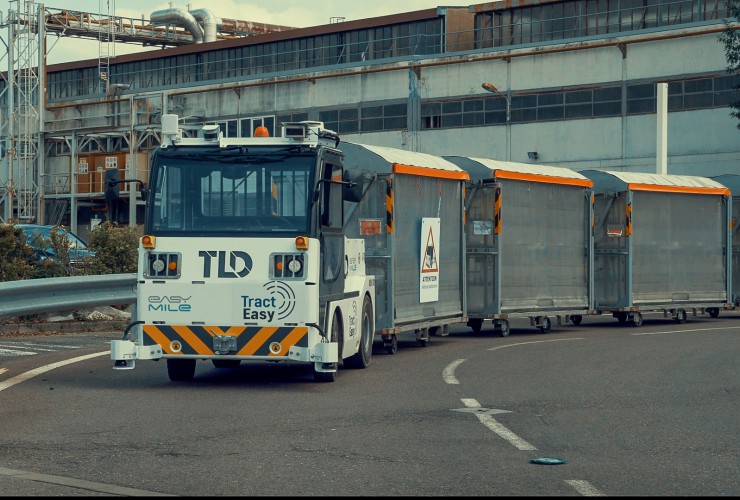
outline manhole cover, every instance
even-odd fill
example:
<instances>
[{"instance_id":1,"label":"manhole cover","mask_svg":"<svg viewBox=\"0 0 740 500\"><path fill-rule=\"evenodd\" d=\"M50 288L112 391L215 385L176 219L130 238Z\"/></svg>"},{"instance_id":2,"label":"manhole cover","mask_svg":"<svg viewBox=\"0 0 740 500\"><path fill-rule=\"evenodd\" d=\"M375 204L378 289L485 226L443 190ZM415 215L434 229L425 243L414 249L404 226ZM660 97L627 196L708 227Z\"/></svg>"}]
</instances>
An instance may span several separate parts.
<instances>
[{"instance_id":1,"label":"manhole cover","mask_svg":"<svg viewBox=\"0 0 740 500\"><path fill-rule=\"evenodd\" d=\"M542 457L530 459L530 463L536 464L553 465L566 463L567 459L563 458L553 457Z\"/></svg>"}]
</instances>

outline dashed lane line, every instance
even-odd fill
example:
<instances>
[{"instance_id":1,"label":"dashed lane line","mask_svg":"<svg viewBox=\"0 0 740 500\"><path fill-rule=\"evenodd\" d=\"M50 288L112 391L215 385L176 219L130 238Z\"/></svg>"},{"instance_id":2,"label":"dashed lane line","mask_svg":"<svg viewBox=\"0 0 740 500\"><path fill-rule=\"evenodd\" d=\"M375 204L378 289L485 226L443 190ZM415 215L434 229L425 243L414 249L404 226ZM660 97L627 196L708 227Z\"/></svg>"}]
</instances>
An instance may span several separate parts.
<instances>
[{"instance_id":1,"label":"dashed lane line","mask_svg":"<svg viewBox=\"0 0 740 500\"><path fill-rule=\"evenodd\" d=\"M587 481L583 480L566 480L565 482L575 489L579 493L583 496L604 496L604 494L594 487Z\"/></svg>"}]
</instances>

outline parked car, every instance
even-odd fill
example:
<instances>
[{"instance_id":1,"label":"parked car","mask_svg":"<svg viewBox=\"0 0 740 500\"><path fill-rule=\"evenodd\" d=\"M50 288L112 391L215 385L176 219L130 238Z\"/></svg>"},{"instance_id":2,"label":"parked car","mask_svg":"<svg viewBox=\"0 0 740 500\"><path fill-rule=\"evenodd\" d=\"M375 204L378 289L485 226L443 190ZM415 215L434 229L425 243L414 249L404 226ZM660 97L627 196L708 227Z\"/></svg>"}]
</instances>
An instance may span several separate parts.
<instances>
[{"instance_id":1,"label":"parked car","mask_svg":"<svg viewBox=\"0 0 740 500\"><path fill-rule=\"evenodd\" d=\"M56 258L55 252L51 245L51 235L55 228L66 236L68 242L70 267L78 269L84 267L85 258L94 256L95 252L88 249L87 244L75 234L60 226L25 224L16 224L16 227L23 229L28 244L33 248L39 258L42 260L49 258L53 259Z\"/></svg>"}]
</instances>

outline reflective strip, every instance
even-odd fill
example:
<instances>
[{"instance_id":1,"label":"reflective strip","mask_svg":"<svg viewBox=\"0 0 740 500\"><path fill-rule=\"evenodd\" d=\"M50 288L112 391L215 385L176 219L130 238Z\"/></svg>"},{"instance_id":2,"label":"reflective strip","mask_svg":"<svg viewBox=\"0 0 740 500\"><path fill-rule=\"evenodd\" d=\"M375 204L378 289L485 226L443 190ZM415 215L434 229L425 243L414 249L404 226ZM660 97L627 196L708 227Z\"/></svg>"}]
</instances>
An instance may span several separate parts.
<instances>
[{"instance_id":1,"label":"reflective strip","mask_svg":"<svg viewBox=\"0 0 740 500\"><path fill-rule=\"evenodd\" d=\"M672 192L679 193L709 195L716 195L731 196L731 191L726 188L706 188L698 187L676 186L654 185L648 184L628 183L628 189L634 191Z\"/></svg>"},{"instance_id":2,"label":"reflective strip","mask_svg":"<svg viewBox=\"0 0 740 500\"><path fill-rule=\"evenodd\" d=\"M543 183L580 186L585 187L593 187L593 182L589 179L582 179L563 177L559 177L525 173L500 170L496 170L494 174L496 179L508 179L525 181Z\"/></svg>"},{"instance_id":3,"label":"reflective strip","mask_svg":"<svg viewBox=\"0 0 740 500\"><path fill-rule=\"evenodd\" d=\"M144 345L159 345L165 354L172 355L191 355L214 356L213 341L215 336L230 336L236 338L236 354L242 356L287 356L290 349L294 346L308 347L308 327L275 327L217 326L155 325L143 325ZM269 345L274 342L280 343L281 347L280 353L274 354L270 352ZM181 350L175 353L170 346L174 342L181 343Z\"/></svg>"},{"instance_id":4,"label":"reflective strip","mask_svg":"<svg viewBox=\"0 0 740 500\"><path fill-rule=\"evenodd\" d=\"M447 179L462 180L469 180L470 176L467 172L460 170L444 170L431 167L420 167L394 163L393 166L393 172L396 173L407 174L425 177L443 178Z\"/></svg>"},{"instance_id":5,"label":"reflective strip","mask_svg":"<svg viewBox=\"0 0 740 500\"><path fill-rule=\"evenodd\" d=\"M394 206L394 195L392 183L391 179L386 179L387 184L386 185L386 232L390 234L394 232L394 212L393 214Z\"/></svg>"},{"instance_id":6,"label":"reflective strip","mask_svg":"<svg viewBox=\"0 0 740 500\"><path fill-rule=\"evenodd\" d=\"M497 186L495 190L494 203L494 234L500 234L501 230L502 221L501 217L502 199L501 188Z\"/></svg>"}]
</instances>

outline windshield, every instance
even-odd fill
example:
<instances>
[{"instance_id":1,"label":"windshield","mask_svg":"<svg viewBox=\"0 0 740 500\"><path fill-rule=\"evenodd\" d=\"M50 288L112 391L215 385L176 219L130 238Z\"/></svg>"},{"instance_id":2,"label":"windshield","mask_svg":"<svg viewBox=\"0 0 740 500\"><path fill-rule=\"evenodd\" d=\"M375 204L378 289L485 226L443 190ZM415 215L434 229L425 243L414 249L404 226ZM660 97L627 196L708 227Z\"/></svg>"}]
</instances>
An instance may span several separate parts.
<instances>
[{"instance_id":1,"label":"windshield","mask_svg":"<svg viewBox=\"0 0 740 500\"><path fill-rule=\"evenodd\" d=\"M153 233L173 233L214 234L255 232L282 235L286 233L307 232L309 228L308 206L315 163L315 155L283 149L251 148L250 152L202 150L198 153L177 151L158 154L152 166L150 208L147 230Z\"/></svg>"}]
</instances>

